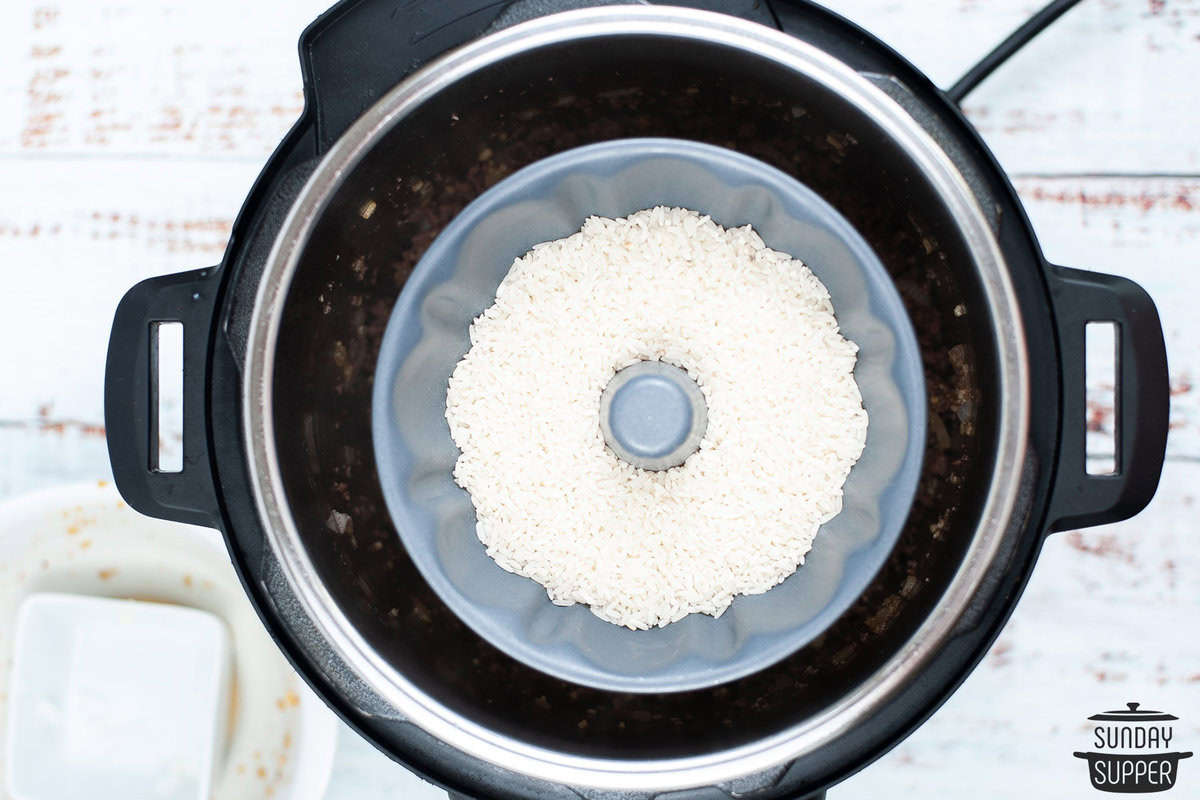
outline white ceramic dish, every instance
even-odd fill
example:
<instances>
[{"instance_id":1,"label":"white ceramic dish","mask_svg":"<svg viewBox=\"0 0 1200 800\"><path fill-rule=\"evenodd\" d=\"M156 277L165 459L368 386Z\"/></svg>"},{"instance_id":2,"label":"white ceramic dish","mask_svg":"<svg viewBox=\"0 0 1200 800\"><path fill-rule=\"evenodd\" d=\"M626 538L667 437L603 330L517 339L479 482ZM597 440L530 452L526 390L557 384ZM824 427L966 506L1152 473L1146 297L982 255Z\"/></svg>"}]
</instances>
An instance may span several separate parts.
<instances>
[{"instance_id":1,"label":"white ceramic dish","mask_svg":"<svg viewBox=\"0 0 1200 800\"><path fill-rule=\"evenodd\" d=\"M34 593L21 604L16 626L14 663L8 696L7 787L16 800L124 800L134 796L154 800L208 800L218 747L222 745L230 677L229 641L224 623L213 614L183 606L58 593Z\"/></svg>"},{"instance_id":2,"label":"white ceramic dish","mask_svg":"<svg viewBox=\"0 0 1200 800\"><path fill-rule=\"evenodd\" d=\"M12 631L20 602L32 592L53 592L155 601L206 610L223 620L229 632L233 657L227 725L216 757L211 796L215 800L317 800L325 794L334 757L338 727L336 718L303 684L275 647L246 598L217 531L147 518L129 509L110 485L99 483L44 491L0 503L0 631ZM8 686L12 664L13 637L0 635L0 686ZM0 719L7 719L8 696L0 693ZM0 732L0 753L6 749L7 729Z\"/></svg>"}]
</instances>

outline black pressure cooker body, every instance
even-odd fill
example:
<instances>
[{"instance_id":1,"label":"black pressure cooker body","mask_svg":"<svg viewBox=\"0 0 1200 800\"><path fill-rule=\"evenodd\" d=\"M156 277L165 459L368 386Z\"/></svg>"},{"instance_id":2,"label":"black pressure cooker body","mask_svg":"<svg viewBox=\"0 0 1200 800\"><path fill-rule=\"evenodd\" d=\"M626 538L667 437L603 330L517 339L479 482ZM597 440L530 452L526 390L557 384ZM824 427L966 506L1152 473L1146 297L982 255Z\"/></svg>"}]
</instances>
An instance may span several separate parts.
<instances>
[{"instance_id":1,"label":"black pressure cooker body","mask_svg":"<svg viewBox=\"0 0 1200 800\"><path fill-rule=\"evenodd\" d=\"M986 651L1018 599L1047 531L1118 521L1141 511L1155 491L1165 448L1168 398L1165 347L1154 304L1128 280L1047 265L1014 191L989 151L946 95L884 44L828 11L804 2L691 2L758 22L640 7L544 15L586 3L474 0L402 4L349 0L320 17L300 38L306 110L268 162L241 210L220 266L146 281L131 289L118 309L109 350L105 399L110 453L118 488L133 507L152 516L221 528L244 585L272 636L317 693L362 735L421 775L456 792L475 797L804 797L848 776L905 737L948 697ZM919 490L896 550L857 603L815 641L766 670L715 688L661 695L621 694L578 686L531 669L498 652L457 619L421 579L392 527L375 474L369 420L372 370L390 310L417 258L457 212L487 187L533 161L580 144L636 136L687 137L744 152L801 178L843 214L870 243L895 281L919 337L929 403L929 433ZM1089 476L1085 462L1084 329L1092 321L1115 322L1118 332L1117 471ZM184 323L184 465L178 474L156 470L154 327L169 320ZM851 96L858 92L882 111L873 118ZM850 73L845 91L818 76Z\"/></svg>"}]
</instances>

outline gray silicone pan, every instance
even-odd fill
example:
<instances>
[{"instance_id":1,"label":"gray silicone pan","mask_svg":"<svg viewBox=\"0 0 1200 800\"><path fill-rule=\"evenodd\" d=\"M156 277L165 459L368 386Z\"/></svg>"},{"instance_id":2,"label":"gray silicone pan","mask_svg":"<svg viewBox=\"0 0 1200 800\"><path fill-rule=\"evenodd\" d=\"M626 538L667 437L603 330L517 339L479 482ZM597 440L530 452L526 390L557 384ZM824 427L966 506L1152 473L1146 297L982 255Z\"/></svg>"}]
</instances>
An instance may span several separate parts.
<instances>
[{"instance_id":1,"label":"gray silicone pan","mask_svg":"<svg viewBox=\"0 0 1200 800\"><path fill-rule=\"evenodd\" d=\"M907 517L920 470L925 432L925 396L917 340L893 283L868 245L832 207L804 185L766 164L730 150L684 140L627 138L561 152L512 174L468 205L434 241L403 288L385 334L375 376L372 425L378 470L389 512L412 559L442 600L477 633L515 659L568 681L610 690L660 693L701 688L727 682L772 665L818 636L862 593L890 552ZM860 346L855 375L870 419L865 451L845 482L843 512L822 527L804 565L776 587L760 595L738 597L719 619L696 613L662 628L635 632L603 621L583 606L555 607L537 582L503 570L485 552L475 533L476 515L470 496L453 482L452 469L459 454L444 417L448 378L469 347L470 322L490 305L513 260L538 243L571 235L592 215L619 217L656 205L681 206L705 213L724 226L752 225L769 246L801 258L828 287L843 334Z\"/></svg>"}]
</instances>

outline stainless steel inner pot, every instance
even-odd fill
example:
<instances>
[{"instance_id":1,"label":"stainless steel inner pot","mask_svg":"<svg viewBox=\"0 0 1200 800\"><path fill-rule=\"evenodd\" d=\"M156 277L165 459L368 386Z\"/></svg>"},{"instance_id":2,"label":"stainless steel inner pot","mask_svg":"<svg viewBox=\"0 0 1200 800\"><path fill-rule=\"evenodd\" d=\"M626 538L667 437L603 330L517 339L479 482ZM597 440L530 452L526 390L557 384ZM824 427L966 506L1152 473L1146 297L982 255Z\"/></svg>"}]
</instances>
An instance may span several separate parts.
<instances>
[{"instance_id":1,"label":"stainless steel inner pot","mask_svg":"<svg viewBox=\"0 0 1200 800\"><path fill-rule=\"evenodd\" d=\"M333 653L400 717L471 757L556 784L647 793L727 783L740 776L769 772L813 752L876 715L894 694L916 679L976 598L982 578L996 565L1018 496L1025 460L1030 393L1022 318L993 227L955 163L908 112L877 84L811 44L769 29L721 15L661 7L606 7L558 14L499 31L441 57L388 92L335 143L308 179L268 257L250 319L242 400L245 453L263 527L284 579ZM761 127L764 111L802 126L825 124L827 148L817 154L799 145L791 170L834 171L809 185L834 186L839 163L867 204L912 209L909 247L922 247L946 274L961 275L960 293L972 327L965 349L987 350L975 364L979 395L967 435L985 440L963 489L963 509L954 522L955 567L913 631L900 641L880 641L869 654L850 655L864 674L850 687L812 697L791 714L763 715L763 724L726 731L698 720L702 710L738 701L740 683L691 700L698 722L683 711L662 720L656 747L588 739L588 715L569 726L529 724L519 712L488 710L510 688L496 684L492 701L454 694L452 677L433 675L404 652L388 652L384 633L367 629L387 610L349 600L352 577L313 557L314 537L347 535L310 507L298 478L297 442L313 441L321 421L280 411L295 399L278 393L298 364L288 356L294 339L322 335L288 321L289 303L303 297L312 321L320 322L319 280L304 274L323 268L331 296L354 280L354 271L405 260L387 246L402 241L417 249L437 231L438 221L422 220L413 208L435 206L445 185L433 185L403 159L421 155L430 171L460 168L461 181L493 182L488 161L506 147L537 134L539 109L600 102L616 120L606 136L602 117L590 138L615 138L631 127L663 128L646 98L659 95L703 99L706 91L746 99L750 106L728 110ZM769 136L765 128L742 132L731 122L720 143L731 146ZM344 371L359 370L351 342L342 342ZM624 700L606 696L603 714L619 716ZM538 141L535 151L553 151L571 143ZM637 742L638 717L630 717L628 742ZM842 209L853 222L866 212ZM695 138L717 135L697 128ZM508 135L484 145L499 130Z\"/></svg>"}]
</instances>

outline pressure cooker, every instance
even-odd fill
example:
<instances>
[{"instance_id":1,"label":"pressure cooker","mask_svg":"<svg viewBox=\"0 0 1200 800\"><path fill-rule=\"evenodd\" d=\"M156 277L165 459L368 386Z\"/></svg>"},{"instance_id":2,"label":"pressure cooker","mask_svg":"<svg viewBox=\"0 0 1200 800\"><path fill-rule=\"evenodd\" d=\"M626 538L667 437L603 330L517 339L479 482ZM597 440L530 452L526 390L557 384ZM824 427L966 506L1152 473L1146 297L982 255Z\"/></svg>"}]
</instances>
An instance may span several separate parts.
<instances>
[{"instance_id":1,"label":"pressure cooker","mask_svg":"<svg viewBox=\"0 0 1200 800\"><path fill-rule=\"evenodd\" d=\"M134 508L148 515L221 529L240 578L268 630L312 688L357 732L425 778L464 796L518 798L799 798L822 793L896 744L939 706L979 661L1017 602L1047 533L1125 520L1148 504L1159 480L1167 432L1168 388L1164 340L1153 302L1129 280L1047 263L1013 188L956 103L999 59L946 93L873 36L821 7L799 0L617 5L555 0L345 1L314 22L300 38L305 111L274 152L245 201L219 265L145 281L130 289L116 312L108 355L104 411L116 485ZM919 345L927 424L917 489L898 538L867 588L820 635L772 665L718 685L665 693L630 693L583 685L532 668L497 649L451 611L413 565L384 502L372 444L371 403L375 367L388 318L417 261L466 204L517 170L571 148L632 137L669 137L714 145L753 157L799 180L843 216L875 253L899 293ZM1092 322L1115 323L1117 345L1116 464L1112 474L1089 474L1085 446L1084 330ZM183 324L183 468L175 473L157 468L156 330L165 321Z\"/></svg>"}]
</instances>

